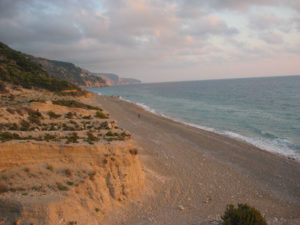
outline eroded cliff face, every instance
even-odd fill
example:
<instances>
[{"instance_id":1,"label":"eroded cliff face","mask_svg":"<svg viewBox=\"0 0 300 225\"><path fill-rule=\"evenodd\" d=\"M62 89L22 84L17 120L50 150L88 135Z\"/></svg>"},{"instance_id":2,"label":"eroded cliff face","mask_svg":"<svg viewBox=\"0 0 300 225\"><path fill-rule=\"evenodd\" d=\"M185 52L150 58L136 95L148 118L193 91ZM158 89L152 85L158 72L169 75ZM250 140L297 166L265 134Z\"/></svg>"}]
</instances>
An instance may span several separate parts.
<instances>
[{"instance_id":1,"label":"eroded cliff face","mask_svg":"<svg viewBox=\"0 0 300 225\"><path fill-rule=\"evenodd\" d=\"M110 145L65 145L29 142L8 142L0 144L0 168L1 172L0 197L0 224L40 224L46 225L69 224L86 224L93 225L99 224L103 216L114 208L139 195L143 189L145 177L138 157L137 150L130 142L116 142Z\"/></svg>"}]
</instances>

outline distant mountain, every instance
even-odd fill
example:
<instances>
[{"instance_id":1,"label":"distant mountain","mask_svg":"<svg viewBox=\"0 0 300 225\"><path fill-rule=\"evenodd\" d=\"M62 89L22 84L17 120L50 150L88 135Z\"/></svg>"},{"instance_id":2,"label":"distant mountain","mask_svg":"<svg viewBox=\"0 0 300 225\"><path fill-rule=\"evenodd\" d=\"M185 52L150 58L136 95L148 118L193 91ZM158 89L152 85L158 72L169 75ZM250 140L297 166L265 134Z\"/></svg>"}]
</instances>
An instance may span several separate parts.
<instances>
[{"instance_id":1,"label":"distant mountain","mask_svg":"<svg viewBox=\"0 0 300 225\"><path fill-rule=\"evenodd\" d=\"M79 87L72 83L58 79L55 77L50 75L42 68L40 64L34 62L26 55L18 51L13 50L6 45L0 42L0 80L18 85L20 85L25 88L41 88L56 92L70 92L70 90L75 93L82 93L82 91Z\"/></svg>"},{"instance_id":2,"label":"distant mountain","mask_svg":"<svg viewBox=\"0 0 300 225\"><path fill-rule=\"evenodd\" d=\"M100 77L105 81L108 86L123 85L133 84L137 84L141 83L141 81L136 79L130 78L120 78L118 75L110 73L93 73L93 75Z\"/></svg>"},{"instance_id":3,"label":"distant mountain","mask_svg":"<svg viewBox=\"0 0 300 225\"><path fill-rule=\"evenodd\" d=\"M84 88L109 86L120 85L134 84L141 83L141 81L135 79L127 78L120 78L118 75L109 73L93 73L85 69L79 67L71 63L53 60L37 57L32 56L28 56L34 61L40 64L44 70L48 72L51 75L63 80L65 80Z\"/></svg>"}]
</instances>

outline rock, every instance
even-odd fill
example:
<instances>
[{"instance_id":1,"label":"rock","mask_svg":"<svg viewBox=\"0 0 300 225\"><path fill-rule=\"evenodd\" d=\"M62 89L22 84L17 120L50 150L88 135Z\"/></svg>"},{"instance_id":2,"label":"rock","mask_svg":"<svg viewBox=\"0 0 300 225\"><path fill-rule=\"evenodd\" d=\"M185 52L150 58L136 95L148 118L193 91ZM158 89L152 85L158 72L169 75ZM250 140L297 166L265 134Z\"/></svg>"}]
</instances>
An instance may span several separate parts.
<instances>
[{"instance_id":1,"label":"rock","mask_svg":"<svg viewBox=\"0 0 300 225\"><path fill-rule=\"evenodd\" d=\"M186 210L185 209L182 205L178 205L178 209L182 211Z\"/></svg>"}]
</instances>

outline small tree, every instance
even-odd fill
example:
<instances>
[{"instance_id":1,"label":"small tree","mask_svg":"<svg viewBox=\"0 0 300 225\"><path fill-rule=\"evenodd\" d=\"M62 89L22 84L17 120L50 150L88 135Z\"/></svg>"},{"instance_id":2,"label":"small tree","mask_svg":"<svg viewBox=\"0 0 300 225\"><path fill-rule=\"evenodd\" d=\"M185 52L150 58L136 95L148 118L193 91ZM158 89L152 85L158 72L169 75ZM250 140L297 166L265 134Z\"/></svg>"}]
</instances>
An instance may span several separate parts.
<instances>
[{"instance_id":1,"label":"small tree","mask_svg":"<svg viewBox=\"0 0 300 225\"><path fill-rule=\"evenodd\" d=\"M236 208L231 204L226 207L225 214L221 217L223 221L223 225L267 225L267 223L258 210L246 204L238 204L238 207Z\"/></svg>"}]
</instances>

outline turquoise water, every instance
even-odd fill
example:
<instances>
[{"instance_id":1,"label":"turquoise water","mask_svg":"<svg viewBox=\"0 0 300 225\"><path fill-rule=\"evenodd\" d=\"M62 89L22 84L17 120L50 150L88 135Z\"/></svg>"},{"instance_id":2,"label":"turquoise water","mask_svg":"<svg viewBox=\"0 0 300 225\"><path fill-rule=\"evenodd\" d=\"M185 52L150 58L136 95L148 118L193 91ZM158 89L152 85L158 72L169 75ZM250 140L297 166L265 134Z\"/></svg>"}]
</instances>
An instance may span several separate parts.
<instances>
[{"instance_id":1,"label":"turquoise water","mask_svg":"<svg viewBox=\"0 0 300 225\"><path fill-rule=\"evenodd\" d=\"M279 153L300 160L300 76L291 76L287 77L257 78L238 79L195 81L164 83L143 84L137 85L119 86L88 89L103 95L113 95L120 96L124 99L137 103L148 110L198 127L219 133L251 143L263 149L270 151Z\"/></svg>"}]
</instances>

